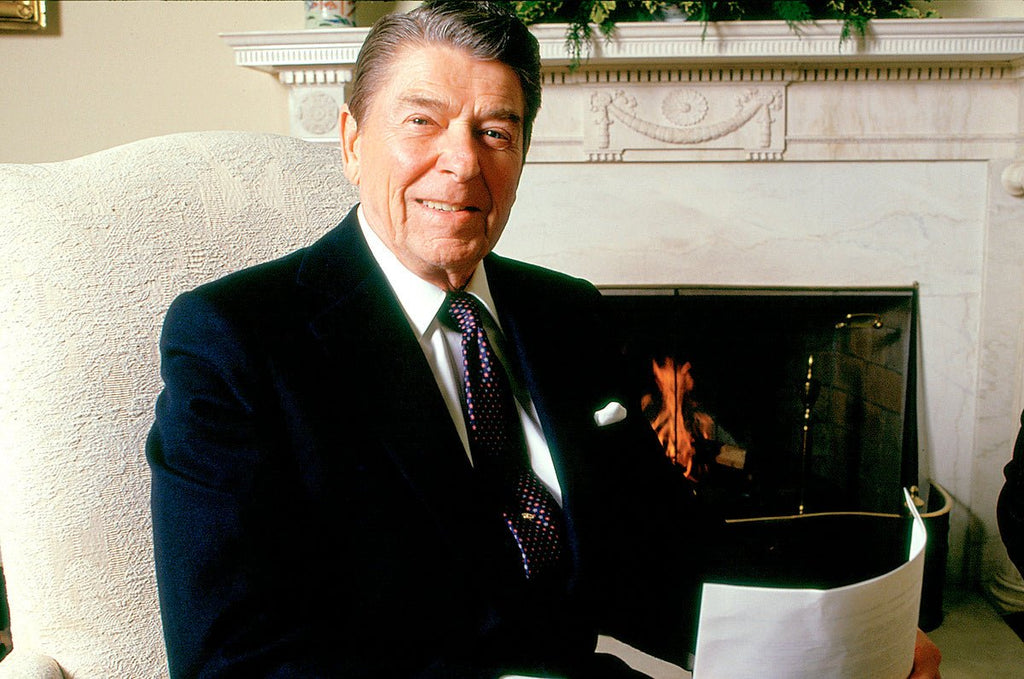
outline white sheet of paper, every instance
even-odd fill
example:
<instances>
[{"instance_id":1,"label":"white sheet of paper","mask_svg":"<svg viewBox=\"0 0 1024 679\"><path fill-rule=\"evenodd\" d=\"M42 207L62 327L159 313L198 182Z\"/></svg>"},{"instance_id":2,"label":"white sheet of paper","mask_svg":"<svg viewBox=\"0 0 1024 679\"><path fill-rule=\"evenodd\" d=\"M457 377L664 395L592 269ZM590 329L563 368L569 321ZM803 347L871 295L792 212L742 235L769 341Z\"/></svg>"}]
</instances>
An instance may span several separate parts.
<instances>
[{"instance_id":1,"label":"white sheet of paper","mask_svg":"<svg viewBox=\"0 0 1024 679\"><path fill-rule=\"evenodd\" d=\"M693 679L819 679L824 676L833 679L905 679L911 673L921 594L926 536L924 525L908 493L906 498L914 517L908 561L889 573L855 584L827 590L758 587L711 584L704 585L699 619Z\"/></svg>"}]
</instances>

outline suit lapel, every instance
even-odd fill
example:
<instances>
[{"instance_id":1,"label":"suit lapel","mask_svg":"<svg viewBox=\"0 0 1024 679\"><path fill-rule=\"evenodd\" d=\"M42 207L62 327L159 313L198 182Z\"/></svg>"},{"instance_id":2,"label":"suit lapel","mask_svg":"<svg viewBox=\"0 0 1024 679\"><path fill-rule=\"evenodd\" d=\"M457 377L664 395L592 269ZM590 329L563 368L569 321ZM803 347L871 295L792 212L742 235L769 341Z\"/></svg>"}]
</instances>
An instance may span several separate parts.
<instances>
[{"instance_id":1,"label":"suit lapel","mask_svg":"<svg viewBox=\"0 0 1024 679\"><path fill-rule=\"evenodd\" d=\"M517 276L514 263L491 255L486 261L489 284L508 343L514 349L518 366L535 405L553 460L567 508L572 500L572 493L579 476L579 450L586 447L586 438L590 433L586 416L586 397L580 392L582 386L562 378L573 373L570 363L574 358L577 341L559 315L546 312L547 305L535 303L559 292L537 287L528 277Z\"/></svg>"},{"instance_id":2,"label":"suit lapel","mask_svg":"<svg viewBox=\"0 0 1024 679\"><path fill-rule=\"evenodd\" d=\"M369 428L444 530L458 534L471 528L460 518L467 514L458 500L472 493L471 467L434 377L398 302L371 255L360 232L354 209L337 229L309 249L299 274L299 284L316 290L323 298L322 310L312 319L311 328L346 375L346 382L365 390L365 427Z\"/></svg>"}]
</instances>

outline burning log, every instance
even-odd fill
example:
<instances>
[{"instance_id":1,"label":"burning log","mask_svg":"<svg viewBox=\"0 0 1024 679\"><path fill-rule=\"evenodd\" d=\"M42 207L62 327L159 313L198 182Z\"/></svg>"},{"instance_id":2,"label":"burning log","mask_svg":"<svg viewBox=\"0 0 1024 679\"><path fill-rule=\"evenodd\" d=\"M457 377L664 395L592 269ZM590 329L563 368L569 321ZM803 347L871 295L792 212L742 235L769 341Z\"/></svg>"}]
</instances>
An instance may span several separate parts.
<instances>
[{"instance_id":1,"label":"burning log","mask_svg":"<svg viewBox=\"0 0 1024 679\"><path fill-rule=\"evenodd\" d=\"M721 443L714 440L716 426L712 416L702 410L693 395L695 382L691 372L693 366L688 362L680 363L670 356L660 362L656 359L652 359L652 371L657 392L643 395L641 399L642 408L665 450L665 454L676 464L682 467L687 477L695 481L708 472L713 463L737 469L744 469L746 451L734 445Z\"/></svg>"},{"instance_id":2,"label":"burning log","mask_svg":"<svg viewBox=\"0 0 1024 679\"><path fill-rule=\"evenodd\" d=\"M714 459L716 464L738 470L743 470L745 467L747 450L731 444L723 444L719 452Z\"/></svg>"}]
</instances>

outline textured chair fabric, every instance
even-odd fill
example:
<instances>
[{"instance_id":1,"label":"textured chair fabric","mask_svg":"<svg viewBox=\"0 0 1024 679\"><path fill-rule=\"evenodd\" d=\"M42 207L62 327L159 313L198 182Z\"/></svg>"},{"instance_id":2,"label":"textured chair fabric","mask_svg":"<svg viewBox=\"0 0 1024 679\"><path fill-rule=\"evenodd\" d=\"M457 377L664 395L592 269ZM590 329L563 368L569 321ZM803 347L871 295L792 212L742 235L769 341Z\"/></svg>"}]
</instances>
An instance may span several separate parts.
<instances>
[{"instance_id":1,"label":"textured chair fabric","mask_svg":"<svg viewBox=\"0 0 1024 679\"><path fill-rule=\"evenodd\" d=\"M143 449L160 385L157 344L164 312L175 294L241 267L278 256L312 241L339 222L358 195L343 176L338 149L281 136L233 132L201 132L155 137L64 162L33 165L0 165L0 221L6 263L0 267L0 553L6 574L15 652L0 664L0 676L60 676L25 672L24 667L46 667L48 657L73 679L147 678L167 676L153 566L148 472Z\"/></svg>"},{"instance_id":2,"label":"textured chair fabric","mask_svg":"<svg viewBox=\"0 0 1024 679\"><path fill-rule=\"evenodd\" d=\"M56 661L52 658L29 651L20 650L7 656L0 665L0 676L12 679L65 679L73 675L65 675Z\"/></svg>"}]
</instances>

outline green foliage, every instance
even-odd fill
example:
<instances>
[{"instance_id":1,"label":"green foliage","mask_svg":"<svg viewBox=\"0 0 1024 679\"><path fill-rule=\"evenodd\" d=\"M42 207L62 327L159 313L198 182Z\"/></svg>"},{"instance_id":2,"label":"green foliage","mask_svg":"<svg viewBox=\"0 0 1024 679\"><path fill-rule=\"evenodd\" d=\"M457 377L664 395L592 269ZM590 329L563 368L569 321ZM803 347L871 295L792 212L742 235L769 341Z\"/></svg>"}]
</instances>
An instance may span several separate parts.
<instances>
[{"instance_id":1,"label":"green foliage","mask_svg":"<svg viewBox=\"0 0 1024 679\"><path fill-rule=\"evenodd\" d=\"M813 15L810 8L806 2L781 0L773 3L773 8L777 13L779 18L785 21L790 27L794 27L798 25L813 20Z\"/></svg>"},{"instance_id":2,"label":"green foliage","mask_svg":"<svg viewBox=\"0 0 1024 679\"><path fill-rule=\"evenodd\" d=\"M817 20L837 20L842 22L841 41L845 41L855 34L864 37L870 20L877 18L917 18L935 15L931 10L923 12L912 6L908 0L651 0L625 1L586 0L527 0L513 3L519 16L527 23L567 23L567 47L576 66L588 51L595 26L606 39L613 35L615 25L620 22L661 20L671 13L681 13L690 21L700 22L706 26L709 22L743 20L784 20L796 34L802 25Z\"/></svg>"}]
</instances>

